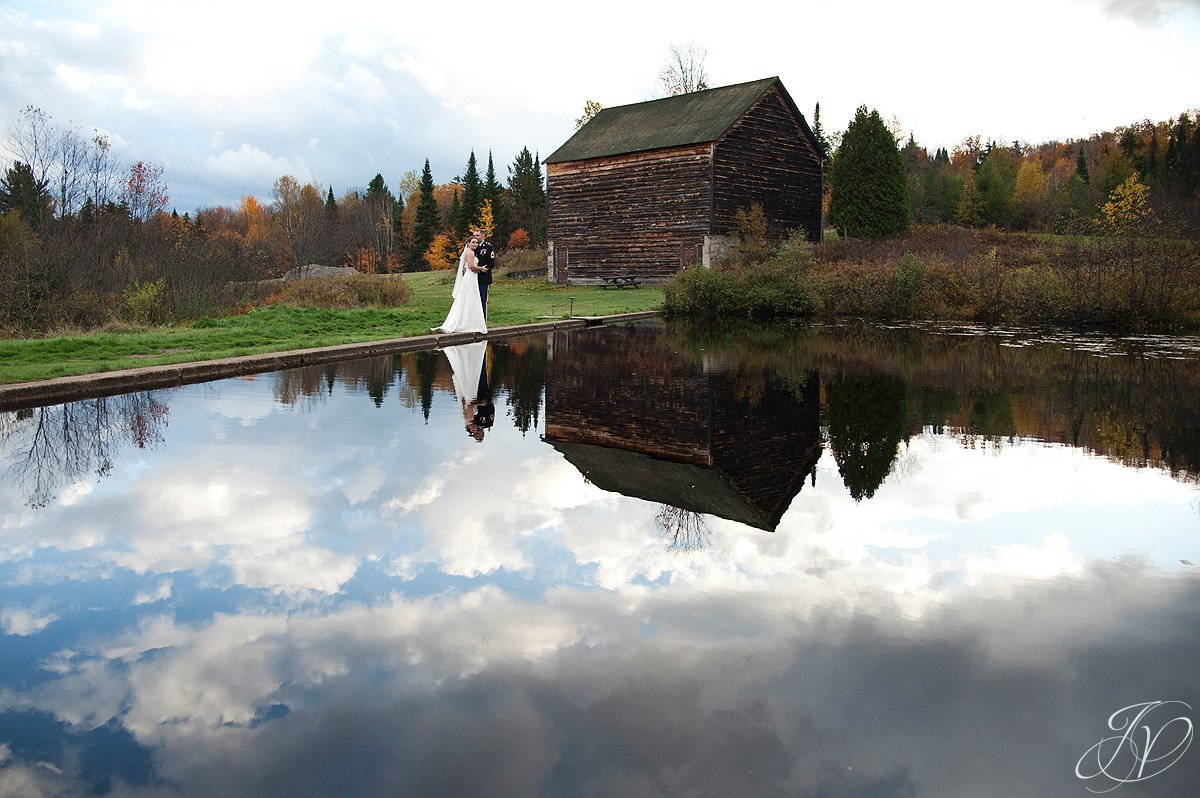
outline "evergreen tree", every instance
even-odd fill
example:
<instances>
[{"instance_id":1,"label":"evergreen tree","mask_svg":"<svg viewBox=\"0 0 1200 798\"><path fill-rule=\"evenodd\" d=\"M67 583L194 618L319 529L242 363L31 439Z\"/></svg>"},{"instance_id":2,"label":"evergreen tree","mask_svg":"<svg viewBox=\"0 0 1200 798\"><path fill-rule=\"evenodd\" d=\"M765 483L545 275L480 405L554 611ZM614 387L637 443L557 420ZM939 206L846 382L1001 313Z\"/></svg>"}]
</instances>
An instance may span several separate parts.
<instances>
[{"instance_id":1,"label":"evergreen tree","mask_svg":"<svg viewBox=\"0 0 1200 798\"><path fill-rule=\"evenodd\" d=\"M1158 147L1157 126L1152 125L1151 129L1150 140L1145 160L1145 176L1147 180L1152 182L1157 175L1158 169L1157 151Z\"/></svg>"},{"instance_id":2,"label":"evergreen tree","mask_svg":"<svg viewBox=\"0 0 1200 798\"><path fill-rule=\"evenodd\" d=\"M904 429L907 412L907 391L903 382L888 376L872 375L863 377L846 377L823 386L827 395L830 448L845 486L855 502L871 498L890 473L899 452L899 446L905 435Z\"/></svg>"},{"instance_id":3,"label":"evergreen tree","mask_svg":"<svg viewBox=\"0 0 1200 798\"><path fill-rule=\"evenodd\" d=\"M824 192L829 190L829 177L831 165L831 157L832 147L823 129L820 119L820 113L819 102L816 102L814 108L812 131L817 142L820 156L822 160L822 184Z\"/></svg>"},{"instance_id":4,"label":"evergreen tree","mask_svg":"<svg viewBox=\"0 0 1200 798\"><path fill-rule=\"evenodd\" d=\"M395 234L398 248L403 249L403 218L405 206L405 202L402 195L397 195L394 200L393 213L393 227Z\"/></svg>"},{"instance_id":5,"label":"evergreen tree","mask_svg":"<svg viewBox=\"0 0 1200 798\"><path fill-rule=\"evenodd\" d=\"M0 181L0 214L15 210L19 212L23 221L32 228L36 228L42 220L50 218L52 203L47 181L35 179L33 171L29 164L16 160Z\"/></svg>"},{"instance_id":6,"label":"evergreen tree","mask_svg":"<svg viewBox=\"0 0 1200 798\"><path fill-rule=\"evenodd\" d=\"M325 209L327 218L332 220L337 218L338 212L338 208L331 185L330 185L325 202Z\"/></svg>"},{"instance_id":7,"label":"evergreen tree","mask_svg":"<svg viewBox=\"0 0 1200 798\"><path fill-rule=\"evenodd\" d=\"M814 109L812 131L819 147L821 156L823 160L829 160L831 153L831 146L823 130L820 120L820 113L819 102L816 102Z\"/></svg>"},{"instance_id":8,"label":"evergreen tree","mask_svg":"<svg viewBox=\"0 0 1200 798\"><path fill-rule=\"evenodd\" d=\"M1194 198L1200 189L1200 124L1194 124L1188 115L1185 113L1180 115L1170 135L1163 165L1163 170L1166 181L1172 190L1185 197Z\"/></svg>"},{"instance_id":9,"label":"evergreen tree","mask_svg":"<svg viewBox=\"0 0 1200 798\"><path fill-rule=\"evenodd\" d=\"M879 238L903 232L911 224L911 217L905 168L896 142L877 111L868 111L865 105L859 107L844 135L840 147L834 156L830 174L831 190L829 212L830 220L843 236Z\"/></svg>"},{"instance_id":10,"label":"evergreen tree","mask_svg":"<svg viewBox=\"0 0 1200 798\"><path fill-rule=\"evenodd\" d=\"M468 222L462 205L459 199L459 192L457 188L453 191L452 200L448 213L445 228L452 231L457 240L462 240L466 238L466 229Z\"/></svg>"},{"instance_id":11,"label":"evergreen tree","mask_svg":"<svg viewBox=\"0 0 1200 798\"><path fill-rule=\"evenodd\" d=\"M545 242L545 222L546 200L539 160L529 152L528 148L523 148L509 168L508 190L510 218L513 229L525 229L535 246Z\"/></svg>"},{"instance_id":12,"label":"evergreen tree","mask_svg":"<svg viewBox=\"0 0 1200 798\"><path fill-rule=\"evenodd\" d=\"M434 194L434 184L428 159L426 159L420 182L419 197L412 234L411 245L406 261L406 272L428 271L428 267L424 260L423 255L441 228L440 214Z\"/></svg>"},{"instance_id":13,"label":"evergreen tree","mask_svg":"<svg viewBox=\"0 0 1200 798\"><path fill-rule=\"evenodd\" d=\"M1194 124L1186 154L1187 173L1186 178L1189 195L1196 199L1200 193L1200 124Z\"/></svg>"},{"instance_id":14,"label":"evergreen tree","mask_svg":"<svg viewBox=\"0 0 1200 798\"><path fill-rule=\"evenodd\" d=\"M535 220L534 228L531 232L534 246L546 245L546 224L547 202L545 190L545 185L540 163L540 153L535 153L534 166L534 172L537 201L537 213Z\"/></svg>"},{"instance_id":15,"label":"evergreen tree","mask_svg":"<svg viewBox=\"0 0 1200 798\"><path fill-rule=\"evenodd\" d=\"M507 243L508 231L503 204L504 188L496 179L492 154L489 150L487 169L482 186L482 197L485 202L490 201L497 236L500 242Z\"/></svg>"},{"instance_id":16,"label":"evergreen tree","mask_svg":"<svg viewBox=\"0 0 1200 798\"><path fill-rule=\"evenodd\" d=\"M1079 175L1079 176L1084 183L1090 182L1090 178L1083 147L1081 146L1078 153L1076 164L1076 169L1075 174Z\"/></svg>"},{"instance_id":17,"label":"evergreen tree","mask_svg":"<svg viewBox=\"0 0 1200 798\"><path fill-rule=\"evenodd\" d=\"M460 239L464 239L468 233L467 229L478 216L483 203L483 186L479 176L475 153L471 150L466 170L461 180L463 191L459 221L456 231Z\"/></svg>"}]
</instances>

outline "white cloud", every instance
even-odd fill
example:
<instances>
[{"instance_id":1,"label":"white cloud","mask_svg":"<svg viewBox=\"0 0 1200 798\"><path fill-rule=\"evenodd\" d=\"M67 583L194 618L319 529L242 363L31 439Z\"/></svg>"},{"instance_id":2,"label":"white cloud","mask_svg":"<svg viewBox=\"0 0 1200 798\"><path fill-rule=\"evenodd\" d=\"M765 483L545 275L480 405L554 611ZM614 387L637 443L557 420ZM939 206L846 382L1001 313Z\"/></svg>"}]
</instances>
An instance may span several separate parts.
<instances>
[{"instance_id":1,"label":"white cloud","mask_svg":"<svg viewBox=\"0 0 1200 798\"><path fill-rule=\"evenodd\" d=\"M0 627L5 634L21 636L36 634L58 619L58 615L43 608L33 607L7 607L0 609Z\"/></svg>"},{"instance_id":2,"label":"white cloud","mask_svg":"<svg viewBox=\"0 0 1200 798\"><path fill-rule=\"evenodd\" d=\"M242 143L236 150L226 149L216 155L209 155L205 161L205 168L216 177L241 183L254 182L270 187L279 176L291 175L301 182L308 182L312 180L311 172L303 161L295 162L284 156L273 156L255 146L248 143ZM269 187L264 194L269 195Z\"/></svg>"}]
</instances>

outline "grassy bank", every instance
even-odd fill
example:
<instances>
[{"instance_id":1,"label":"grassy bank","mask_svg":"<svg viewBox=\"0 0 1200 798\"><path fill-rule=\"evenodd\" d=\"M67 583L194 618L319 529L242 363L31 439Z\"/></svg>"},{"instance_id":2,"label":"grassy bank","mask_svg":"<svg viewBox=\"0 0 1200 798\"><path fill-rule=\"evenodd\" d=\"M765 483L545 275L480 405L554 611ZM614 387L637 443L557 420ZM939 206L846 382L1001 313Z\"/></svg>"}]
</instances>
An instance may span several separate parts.
<instances>
[{"instance_id":1,"label":"grassy bank","mask_svg":"<svg viewBox=\"0 0 1200 798\"><path fill-rule=\"evenodd\" d=\"M0 383L12 383L63 376L323 346L423 335L442 321L449 307L453 273L441 272L372 279L403 280L411 290L411 299L396 307L338 308L297 307L286 304L269 304L235 316L217 319L205 318L187 325L147 328L128 328L74 335L58 335L41 338L0 340ZM576 286L560 287L547 283L543 277L508 279L501 277L493 286L489 300L489 326L494 328L534 322L549 317L565 317L573 297L573 315L607 315L661 308L662 289L655 287L619 290Z\"/></svg>"}]
</instances>

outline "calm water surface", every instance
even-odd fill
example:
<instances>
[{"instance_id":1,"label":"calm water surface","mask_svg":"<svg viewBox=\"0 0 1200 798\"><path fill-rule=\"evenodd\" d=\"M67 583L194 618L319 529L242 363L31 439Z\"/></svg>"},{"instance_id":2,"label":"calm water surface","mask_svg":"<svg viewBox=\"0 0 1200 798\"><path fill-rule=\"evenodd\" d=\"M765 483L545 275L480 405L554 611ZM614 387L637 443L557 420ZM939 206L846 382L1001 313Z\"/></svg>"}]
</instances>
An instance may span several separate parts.
<instances>
[{"instance_id":1,"label":"calm water surface","mask_svg":"<svg viewBox=\"0 0 1200 798\"><path fill-rule=\"evenodd\" d=\"M692 332L652 322L457 347L0 414L0 795L979 796L1196 795L1200 747L1190 745L1200 701L1200 341L950 328L811 327Z\"/></svg>"}]
</instances>

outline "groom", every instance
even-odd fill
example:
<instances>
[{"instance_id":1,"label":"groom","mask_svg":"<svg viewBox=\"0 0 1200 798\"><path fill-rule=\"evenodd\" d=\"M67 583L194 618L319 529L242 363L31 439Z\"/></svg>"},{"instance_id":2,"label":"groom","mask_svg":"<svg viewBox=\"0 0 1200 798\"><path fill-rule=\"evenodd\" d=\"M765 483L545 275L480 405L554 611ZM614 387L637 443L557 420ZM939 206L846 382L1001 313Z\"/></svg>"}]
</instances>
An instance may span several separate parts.
<instances>
[{"instance_id":1,"label":"groom","mask_svg":"<svg viewBox=\"0 0 1200 798\"><path fill-rule=\"evenodd\" d=\"M478 283L485 321L487 317L487 301L489 287L493 279L492 271L496 265L495 249L491 242L487 240L484 231L477 228L473 233L473 237L477 242L476 256L479 266Z\"/></svg>"}]
</instances>

